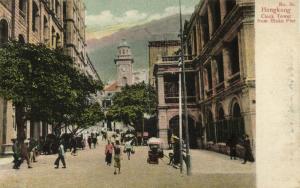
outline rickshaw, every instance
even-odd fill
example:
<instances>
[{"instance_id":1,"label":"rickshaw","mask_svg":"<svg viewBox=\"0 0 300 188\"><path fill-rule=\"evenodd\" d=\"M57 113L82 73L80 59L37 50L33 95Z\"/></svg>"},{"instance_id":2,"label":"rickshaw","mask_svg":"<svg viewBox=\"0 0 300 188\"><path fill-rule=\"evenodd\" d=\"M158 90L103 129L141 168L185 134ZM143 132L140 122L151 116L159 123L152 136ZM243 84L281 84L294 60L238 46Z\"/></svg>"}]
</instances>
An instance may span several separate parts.
<instances>
[{"instance_id":1,"label":"rickshaw","mask_svg":"<svg viewBox=\"0 0 300 188\"><path fill-rule=\"evenodd\" d=\"M160 139L158 138L153 137L148 140L148 144L149 148L147 162L150 164L159 164L159 159L164 157L162 156L164 156L162 148L160 146L162 143Z\"/></svg>"}]
</instances>

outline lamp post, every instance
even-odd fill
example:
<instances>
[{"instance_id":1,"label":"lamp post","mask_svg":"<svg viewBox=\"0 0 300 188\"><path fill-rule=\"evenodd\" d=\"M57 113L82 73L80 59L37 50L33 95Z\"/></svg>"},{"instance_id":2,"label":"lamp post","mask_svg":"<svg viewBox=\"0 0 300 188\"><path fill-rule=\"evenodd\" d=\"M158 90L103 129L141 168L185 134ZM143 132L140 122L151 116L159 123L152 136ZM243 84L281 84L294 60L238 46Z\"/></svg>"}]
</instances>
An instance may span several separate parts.
<instances>
[{"instance_id":1,"label":"lamp post","mask_svg":"<svg viewBox=\"0 0 300 188\"><path fill-rule=\"evenodd\" d=\"M182 67L182 60L180 57L179 65L177 66L181 67L179 69L179 141L180 157L180 171L182 174L183 170L183 164L182 147L182 77L181 79L182 70L181 65Z\"/></svg>"},{"instance_id":2,"label":"lamp post","mask_svg":"<svg viewBox=\"0 0 300 188\"><path fill-rule=\"evenodd\" d=\"M184 52L183 45L183 35L182 20L181 1L182 0L179 0L180 21L180 32L181 48L180 52L182 63L183 82L183 88L184 94L183 92L184 102L184 107L185 123L186 141L186 158L185 163L186 161L187 174L188 176L191 175L191 163L189 149L189 133L188 122L187 103L187 97L186 80L185 65L184 61L184 57L183 52Z\"/></svg>"}]
</instances>

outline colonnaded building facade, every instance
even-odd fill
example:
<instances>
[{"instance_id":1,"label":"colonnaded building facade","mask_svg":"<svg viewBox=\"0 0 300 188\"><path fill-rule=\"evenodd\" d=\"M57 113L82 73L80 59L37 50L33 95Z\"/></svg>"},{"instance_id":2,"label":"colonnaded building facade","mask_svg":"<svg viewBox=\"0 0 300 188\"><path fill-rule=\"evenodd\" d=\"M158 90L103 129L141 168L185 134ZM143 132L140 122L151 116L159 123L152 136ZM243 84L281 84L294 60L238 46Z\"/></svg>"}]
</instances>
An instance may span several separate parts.
<instances>
[{"instance_id":1,"label":"colonnaded building facade","mask_svg":"<svg viewBox=\"0 0 300 188\"><path fill-rule=\"evenodd\" d=\"M224 153L228 152L225 146L226 141L233 135L241 138L243 134L249 134L253 149L255 146L255 105L256 101L255 94L255 67L254 42L255 38L254 23L254 0L202 0L196 7L189 21L186 21L184 25L184 47L186 71L186 78L188 117L188 127L190 138L190 144L191 148L204 148L213 150ZM179 115L178 114L178 80L179 70L178 66L179 56L175 55L171 56L163 56L158 60L154 66L153 74L155 78L156 88L158 95L158 127L159 131L158 135L167 143L170 133L178 134Z\"/></svg>"},{"instance_id":2,"label":"colonnaded building facade","mask_svg":"<svg viewBox=\"0 0 300 188\"><path fill-rule=\"evenodd\" d=\"M50 48L63 47L66 53L73 58L78 68L83 72L90 75L95 79L100 79L85 50L86 46L85 39L85 27L84 23L85 17L84 13L85 9L83 0L79 0L75 1L71 0L0 0L0 43L4 43L11 40L17 40L24 43L43 43ZM16 130L14 108L11 101L6 101L0 98L0 153L5 153L5 149L7 145L10 145L11 139L16 137ZM52 131L51 126L41 122L27 122L27 138L33 138L37 139L41 136L44 137Z\"/></svg>"}]
</instances>

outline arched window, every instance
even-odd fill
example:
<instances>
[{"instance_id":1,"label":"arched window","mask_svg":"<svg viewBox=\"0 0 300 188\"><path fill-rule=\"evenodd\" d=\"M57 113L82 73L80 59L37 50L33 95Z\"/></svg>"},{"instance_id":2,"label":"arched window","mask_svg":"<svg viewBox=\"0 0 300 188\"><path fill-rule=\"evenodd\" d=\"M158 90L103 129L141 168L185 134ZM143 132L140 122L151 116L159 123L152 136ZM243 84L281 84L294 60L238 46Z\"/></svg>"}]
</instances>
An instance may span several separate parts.
<instances>
[{"instance_id":1,"label":"arched window","mask_svg":"<svg viewBox=\"0 0 300 188\"><path fill-rule=\"evenodd\" d=\"M18 37L18 41L22 44L25 44L25 40L23 35L20 34Z\"/></svg>"},{"instance_id":2,"label":"arched window","mask_svg":"<svg viewBox=\"0 0 300 188\"><path fill-rule=\"evenodd\" d=\"M54 27L52 27L52 29L51 33L52 39L51 44L52 42L52 47L56 47L56 36L55 32L56 34Z\"/></svg>"},{"instance_id":3,"label":"arched window","mask_svg":"<svg viewBox=\"0 0 300 188\"><path fill-rule=\"evenodd\" d=\"M244 119L242 116L240 105L236 102L232 104L232 117L230 123L231 135L235 135L240 138L245 134Z\"/></svg>"},{"instance_id":4,"label":"arched window","mask_svg":"<svg viewBox=\"0 0 300 188\"><path fill-rule=\"evenodd\" d=\"M44 38L44 42L46 42L47 43L49 39L49 30L48 21L46 16L44 16L44 18L43 23L44 21L43 26Z\"/></svg>"},{"instance_id":5,"label":"arched window","mask_svg":"<svg viewBox=\"0 0 300 188\"><path fill-rule=\"evenodd\" d=\"M241 117L241 112L240 107L238 103L235 103L233 106L233 116L234 118L238 118Z\"/></svg>"},{"instance_id":6,"label":"arched window","mask_svg":"<svg viewBox=\"0 0 300 188\"><path fill-rule=\"evenodd\" d=\"M124 86L128 84L127 81L127 77L123 77L122 80L122 85Z\"/></svg>"},{"instance_id":7,"label":"arched window","mask_svg":"<svg viewBox=\"0 0 300 188\"><path fill-rule=\"evenodd\" d=\"M207 141L213 141L214 143L215 139L215 123L213 119L213 115L211 111L209 110L208 110L206 115L207 115L206 127L207 137Z\"/></svg>"},{"instance_id":8,"label":"arched window","mask_svg":"<svg viewBox=\"0 0 300 188\"><path fill-rule=\"evenodd\" d=\"M60 47L61 43L60 39L61 41L61 37L60 36L57 32L56 37L56 46L54 47L58 48L56 47Z\"/></svg>"},{"instance_id":9,"label":"arched window","mask_svg":"<svg viewBox=\"0 0 300 188\"><path fill-rule=\"evenodd\" d=\"M6 20L2 19L0 22L0 43L4 43L8 41L8 22Z\"/></svg>"},{"instance_id":10,"label":"arched window","mask_svg":"<svg viewBox=\"0 0 300 188\"><path fill-rule=\"evenodd\" d=\"M217 116L216 133L217 131L217 142L226 142L227 136L227 132L226 134L227 128L227 122L225 121L225 117L223 108L221 105L218 109Z\"/></svg>"}]
</instances>

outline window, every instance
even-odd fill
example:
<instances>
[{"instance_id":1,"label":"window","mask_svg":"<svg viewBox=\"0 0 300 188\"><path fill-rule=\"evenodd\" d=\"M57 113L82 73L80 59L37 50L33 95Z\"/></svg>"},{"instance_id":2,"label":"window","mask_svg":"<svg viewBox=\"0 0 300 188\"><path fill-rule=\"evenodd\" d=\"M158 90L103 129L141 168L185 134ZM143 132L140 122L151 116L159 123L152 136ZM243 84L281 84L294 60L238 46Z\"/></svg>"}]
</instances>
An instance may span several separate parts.
<instances>
[{"instance_id":1,"label":"window","mask_svg":"<svg viewBox=\"0 0 300 188\"><path fill-rule=\"evenodd\" d=\"M206 127L207 137L207 141L215 141L215 124L214 124L212 112L209 109L206 114L207 119L206 122Z\"/></svg>"},{"instance_id":2,"label":"window","mask_svg":"<svg viewBox=\"0 0 300 188\"><path fill-rule=\"evenodd\" d=\"M51 40L52 44L52 47L55 47L56 45L56 37L55 30L52 26L52 42Z\"/></svg>"},{"instance_id":3,"label":"window","mask_svg":"<svg viewBox=\"0 0 300 188\"><path fill-rule=\"evenodd\" d=\"M214 1L212 5L211 4L213 11L213 21L214 29L213 33L214 32L217 30L221 23L220 5L220 4L219 0L215 0L217 1Z\"/></svg>"},{"instance_id":4,"label":"window","mask_svg":"<svg viewBox=\"0 0 300 188\"><path fill-rule=\"evenodd\" d=\"M128 84L127 81L127 77L123 77L122 80L122 85L124 86Z\"/></svg>"},{"instance_id":5,"label":"window","mask_svg":"<svg viewBox=\"0 0 300 188\"><path fill-rule=\"evenodd\" d=\"M206 67L207 73L208 87L209 90L213 89L212 88L212 75L211 68L211 64L210 64Z\"/></svg>"},{"instance_id":6,"label":"window","mask_svg":"<svg viewBox=\"0 0 300 188\"><path fill-rule=\"evenodd\" d=\"M8 24L6 20L2 19L0 22L0 44L3 43L7 42L8 40Z\"/></svg>"},{"instance_id":7,"label":"window","mask_svg":"<svg viewBox=\"0 0 300 188\"><path fill-rule=\"evenodd\" d=\"M49 39L49 32L48 21L46 17L47 16L44 16L44 20L42 21L44 21L43 26L44 37L44 41L47 42Z\"/></svg>"},{"instance_id":8,"label":"window","mask_svg":"<svg viewBox=\"0 0 300 188\"><path fill-rule=\"evenodd\" d=\"M226 0L226 10L227 14L233 9L236 4L236 0Z\"/></svg>"},{"instance_id":9,"label":"window","mask_svg":"<svg viewBox=\"0 0 300 188\"><path fill-rule=\"evenodd\" d=\"M223 57L222 53L221 53L217 55L216 58L218 73L218 83L222 83L224 80L224 74L223 61Z\"/></svg>"},{"instance_id":10,"label":"window","mask_svg":"<svg viewBox=\"0 0 300 188\"><path fill-rule=\"evenodd\" d=\"M26 2L28 1L24 0L19 0L19 9L20 11L19 12L21 17L25 18L26 12Z\"/></svg>"},{"instance_id":11,"label":"window","mask_svg":"<svg viewBox=\"0 0 300 188\"><path fill-rule=\"evenodd\" d=\"M206 13L204 15L202 19L202 26L201 24L203 35L203 40L202 38L203 42L203 46L204 45L208 42L209 38L209 33L208 18L208 14L206 10Z\"/></svg>"},{"instance_id":12,"label":"window","mask_svg":"<svg viewBox=\"0 0 300 188\"><path fill-rule=\"evenodd\" d=\"M38 16L39 18L38 11L39 11L38 8L37 4L34 2L33 1L32 16L32 31L36 32L38 28Z\"/></svg>"},{"instance_id":13,"label":"window","mask_svg":"<svg viewBox=\"0 0 300 188\"><path fill-rule=\"evenodd\" d=\"M196 26L194 26L193 33L193 40L194 54L192 55L197 55L198 48L197 47L197 37Z\"/></svg>"},{"instance_id":14,"label":"window","mask_svg":"<svg viewBox=\"0 0 300 188\"><path fill-rule=\"evenodd\" d=\"M179 94L179 87L178 83L179 79L179 76L174 74L169 74L164 76L164 84L165 98L165 102L168 103L176 103L178 102Z\"/></svg>"},{"instance_id":15,"label":"window","mask_svg":"<svg viewBox=\"0 0 300 188\"><path fill-rule=\"evenodd\" d=\"M238 39L239 38L235 37L230 44L231 54L231 71L232 75L237 73L240 72L239 59L239 50Z\"/></svg>"},{"instance_id":16,"label":"window","mask_svg":"<svg viewBox=\"0 0 300 188\"><path fill-rule=\"evenodd\" d=\"M25 44L25 40L23 35L20 34L18 37L18 41L22 44Z\"/></svg>"}]
</instances>

